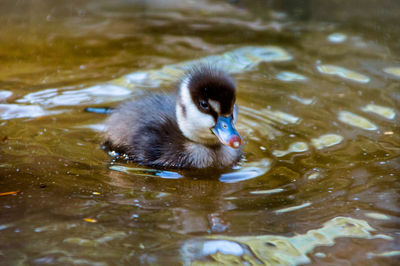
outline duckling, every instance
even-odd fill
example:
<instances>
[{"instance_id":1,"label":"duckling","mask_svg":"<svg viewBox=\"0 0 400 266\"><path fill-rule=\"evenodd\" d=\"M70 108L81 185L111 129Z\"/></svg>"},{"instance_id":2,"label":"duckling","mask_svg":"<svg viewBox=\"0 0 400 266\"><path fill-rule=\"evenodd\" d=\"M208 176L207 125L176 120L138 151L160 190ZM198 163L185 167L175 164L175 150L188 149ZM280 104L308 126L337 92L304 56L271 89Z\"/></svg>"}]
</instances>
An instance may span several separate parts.
<instances>
[{"instance_id":1,"label":"duckling","mask_svg":"<svg viewBox=\"0 0 400 266\"><path fill-rule=\"evenodd\" d=\"M238 113L238 108L235 103L236 97L236 86L232 77L222 70L211 66L202 65L193 68L182 77L176 92L171 94L151 94L123 104L114 111L106 122L105 136L105 147L109 150L124 154L131 160L137 163L159 168L202 168L215 167L219 168L231 166L241 158L241 147L242 139L234 126Z\"/></svg>"}]
</instances>

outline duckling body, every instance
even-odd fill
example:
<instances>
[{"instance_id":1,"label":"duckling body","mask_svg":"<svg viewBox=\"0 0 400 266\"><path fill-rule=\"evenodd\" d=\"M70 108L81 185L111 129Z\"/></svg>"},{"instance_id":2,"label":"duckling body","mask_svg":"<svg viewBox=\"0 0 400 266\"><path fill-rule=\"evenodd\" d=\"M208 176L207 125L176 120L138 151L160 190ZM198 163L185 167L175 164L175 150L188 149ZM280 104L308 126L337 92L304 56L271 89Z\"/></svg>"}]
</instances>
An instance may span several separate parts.
<instances>
[{"instance_id":1,"label":"duckling body","mask_svg":"<svg viewBox=\"0 0 400 266\"><path fill-rule=\"evenodd\" d=\"M177 92L172 94L151 94L136 100L125 103L115 110L106 122L105 139L105 144L109 149L126 155L134 162L155 167L199 168L216 167L227 167L238 161L241 155L241 138L232 125L236 119L235 90L233 79L220 70L204 66L193 70L183 77Z\"/></svg>"}]
</instances>

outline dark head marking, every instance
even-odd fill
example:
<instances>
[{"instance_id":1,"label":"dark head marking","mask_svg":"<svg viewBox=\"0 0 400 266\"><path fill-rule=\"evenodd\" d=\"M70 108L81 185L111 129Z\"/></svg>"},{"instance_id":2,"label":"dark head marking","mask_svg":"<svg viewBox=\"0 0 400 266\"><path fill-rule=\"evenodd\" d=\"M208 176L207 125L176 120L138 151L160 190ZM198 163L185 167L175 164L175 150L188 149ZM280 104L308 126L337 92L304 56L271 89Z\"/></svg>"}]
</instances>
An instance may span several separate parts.
<instances>
[{"instance_id":1,"label":"dark head marking","mask_svg":"<svg viewBox=\"0 0 400 266\"><path fill-rule=\"evenodd\" d=\"M218 102L220 105L220 115L229 115L233 112L233 108L235 101L235 97L236 87L233 78L228 74L220 69L207 65L202 65L192 68L185 77L188 77L188 82L187 86L189 89L193 102L198 105L200 111L206 113L210 113L214 116L218 115L208 103L208 100L212 100Z\"/></svg>"},{"instance_id":2,"label":"dark head marking","mask_svg":"<svg viewBox=\"0 0 400 266\"><path fill-rule=\"evenodd\" d=\"M186 117L186 106L182 103L182 99L180 98L178 98L178 104L182 110L182 113L183 117Z\"/></svg>"}]
</instances>

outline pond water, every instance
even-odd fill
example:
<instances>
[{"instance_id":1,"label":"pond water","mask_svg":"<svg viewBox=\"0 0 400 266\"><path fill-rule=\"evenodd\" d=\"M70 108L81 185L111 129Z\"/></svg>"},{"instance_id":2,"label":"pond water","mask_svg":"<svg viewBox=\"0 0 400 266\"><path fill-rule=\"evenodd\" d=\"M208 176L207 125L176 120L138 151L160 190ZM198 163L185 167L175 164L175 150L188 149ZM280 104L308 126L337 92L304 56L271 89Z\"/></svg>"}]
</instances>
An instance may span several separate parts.
<instances>
[{"instance_id":1,"label":"pond water","mask_svg":"<svg viewBox=\"0 0 400 266\"><path fill-rule=\"evenodd\" d=\"M400 211L399 202L400 182L400 84L399 3L395 1L350 1L333 1L329 3L314 1L89 1L7 1L0 2L0 177L0 265L116 265L147 264L156 265L205 264L268 264L393 265L400 260ZM240 115L237 127L245 141L243 160L229 171L161 171L122 161L116 161L101 149L101 132L106 114L84 112L86 107L111 107L149 91L172 91L184 67L206 61L220 65L237 79Z\"/></svg>"}]
</instances>

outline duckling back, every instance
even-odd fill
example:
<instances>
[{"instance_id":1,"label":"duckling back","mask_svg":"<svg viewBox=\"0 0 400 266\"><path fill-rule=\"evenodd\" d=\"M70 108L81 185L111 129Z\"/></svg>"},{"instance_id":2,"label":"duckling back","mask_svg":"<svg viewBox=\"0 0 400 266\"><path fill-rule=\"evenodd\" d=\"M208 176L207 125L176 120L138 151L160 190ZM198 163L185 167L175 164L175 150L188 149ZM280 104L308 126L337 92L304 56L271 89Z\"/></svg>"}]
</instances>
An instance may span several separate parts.
<instances>
[{"instance_id":1,"label":"duckling back","mask_svg":"<svg viewBox=\"0 0 400 266\"><path fill-rule=\"evenodd\" d=\"M192 168L225 167L230 165L237 161L240 157L240 151L220 144L209 146L193 142L186 138L179 129L176 118L176 94L157 94L146 96L140 99L124 103L113 112L106 122L106 129L104 133L105 140L104 144L108 149L127 156L131 160L137 163L159 168L166 168L170 167L181 168Z\"/></svg>"},{"instance_id":2,"label":"duckling back","mask_svg":"<svg viewBox=\"0 0 400 266\"><path fill-rule=\"evenodd\" d=\"M232 77L222 70L209 66L201 65L190 70L183 76L175 94L154 94L125 103L115 110L106 122L105 143L109 149L126 155L135 162L156 167L180 167L191 168L224 167L229 166L238 161L241 155L241 138L234 126L237 114L237 108L235 102L236 85Z\"/></svg>"}]
</instances>

